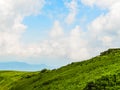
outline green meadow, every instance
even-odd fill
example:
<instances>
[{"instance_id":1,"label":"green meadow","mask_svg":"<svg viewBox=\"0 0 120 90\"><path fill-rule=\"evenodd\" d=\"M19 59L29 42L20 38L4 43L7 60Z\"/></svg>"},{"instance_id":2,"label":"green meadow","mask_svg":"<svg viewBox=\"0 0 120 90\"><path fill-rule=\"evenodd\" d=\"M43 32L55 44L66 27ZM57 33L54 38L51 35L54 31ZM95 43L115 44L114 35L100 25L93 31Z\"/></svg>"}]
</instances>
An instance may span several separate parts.
<instances>
[{"instance_id":1,"label":"green meadow","mask_svg":"<svg viewBox=\"0 0 120 90\"><path fill-rule=\"evenodd\" d=\"M31 72L13 71L0 71L0 90L119 90L120 88L120 50L119 48L117 49L110 49L104 52L100 53L100 55L99 55L88 60L87 60L80 62L74 62L70 64L57 69L50 70L46 69L40 70L42 71Z\"/></svg>"}]
</instances>

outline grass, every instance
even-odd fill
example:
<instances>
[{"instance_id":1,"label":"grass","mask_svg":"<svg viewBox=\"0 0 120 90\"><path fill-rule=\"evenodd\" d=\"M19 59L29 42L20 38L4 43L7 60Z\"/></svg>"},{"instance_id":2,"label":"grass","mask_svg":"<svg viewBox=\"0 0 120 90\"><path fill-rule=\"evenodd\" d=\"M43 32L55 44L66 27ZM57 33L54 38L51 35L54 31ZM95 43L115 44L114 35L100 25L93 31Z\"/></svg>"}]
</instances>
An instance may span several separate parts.
<instances>
[{"instance_id":1,"label":"grass","mask_svg":"<svg viewBox=\"0 0 120 90\"><path fill-rule=\"evenodd\" d=\"M119 79L120 73L119 75L120 71L120 49L110 49L106 51L101 53L100 55L85 61L79 62L74 62L66 66L64 66L58 69L50 70L45 69L41 71L35 72L27 72L9 71L1 71L0 74L0 90L117 90L120 89L120 83L119 85L120 77ZM115 75L117 77L116 81L112 78L114 78ZM112 82L114 84L109 84L108 81ZM106 78L108 79L105 79ZM111 85L113 86L110 86ZM114 86L114 89L113 88Z\"/></svg>"}]
</instances>

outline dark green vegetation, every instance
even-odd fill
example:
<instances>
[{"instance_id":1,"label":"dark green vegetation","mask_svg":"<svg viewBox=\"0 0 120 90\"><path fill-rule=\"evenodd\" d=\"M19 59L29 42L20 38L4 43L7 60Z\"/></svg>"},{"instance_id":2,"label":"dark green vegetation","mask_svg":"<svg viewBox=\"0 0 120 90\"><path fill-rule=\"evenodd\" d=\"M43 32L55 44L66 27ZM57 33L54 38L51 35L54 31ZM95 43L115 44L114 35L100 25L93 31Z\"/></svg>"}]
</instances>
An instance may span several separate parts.
<instances>
[{"instance_id":1,"label":"dark green vegetation","mask_svg":"<svg viewBox=\"0 0 120 90\"><path fill-rule=\"evenodd\" d=\"M101 53L100 55L93 58L85 61L72 63L66 66L64 66L58 69L50 70L45 69L41 71L37 72L25 72L7 71L1 71L0 74L0 90L120 90L120 49L110 49L106 51Z\"/></svg>"}]
</instances>

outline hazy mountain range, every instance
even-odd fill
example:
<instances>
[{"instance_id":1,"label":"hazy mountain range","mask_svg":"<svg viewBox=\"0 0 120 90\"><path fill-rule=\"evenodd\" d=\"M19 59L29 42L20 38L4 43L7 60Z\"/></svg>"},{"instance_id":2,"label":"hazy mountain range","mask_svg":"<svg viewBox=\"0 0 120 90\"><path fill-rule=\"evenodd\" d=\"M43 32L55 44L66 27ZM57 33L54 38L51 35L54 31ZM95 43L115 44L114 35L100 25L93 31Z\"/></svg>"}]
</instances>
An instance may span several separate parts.
<instances>
[{"instance_id":1,"label":"hazy mountain range","mask_svg":"<svg viewBox=\"0 0 120 90\"><path fill-rule=\"evenodd\" d=\"M35 64L30 64L22 62L0 62L0 70L23 70L27 71L38 70L44 69L45 68L50 69L53 68L44 64L37 65Z\"/></svg>"}]
</instances>

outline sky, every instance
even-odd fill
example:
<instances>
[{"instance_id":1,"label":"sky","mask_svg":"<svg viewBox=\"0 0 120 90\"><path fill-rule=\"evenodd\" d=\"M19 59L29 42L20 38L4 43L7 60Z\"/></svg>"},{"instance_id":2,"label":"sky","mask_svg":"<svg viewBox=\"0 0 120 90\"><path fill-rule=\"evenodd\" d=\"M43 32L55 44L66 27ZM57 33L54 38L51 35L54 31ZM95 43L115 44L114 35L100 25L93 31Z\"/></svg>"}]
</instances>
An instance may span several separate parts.
<instances>
[{"instance_id":1,"label":"sky","mask_svg":"<svg viewBox=\"0 0 120 90\"><path fill-rule=\"evenodd\" d=\"M8 62L13 61L24 62L32 64L44 64L52 66L62 66L72 62L82 61L88 59L97 55L101 52L109 48L119 48L120 46L120 0L0 0L0 62Z\"/></svg>"}]
</instances>

